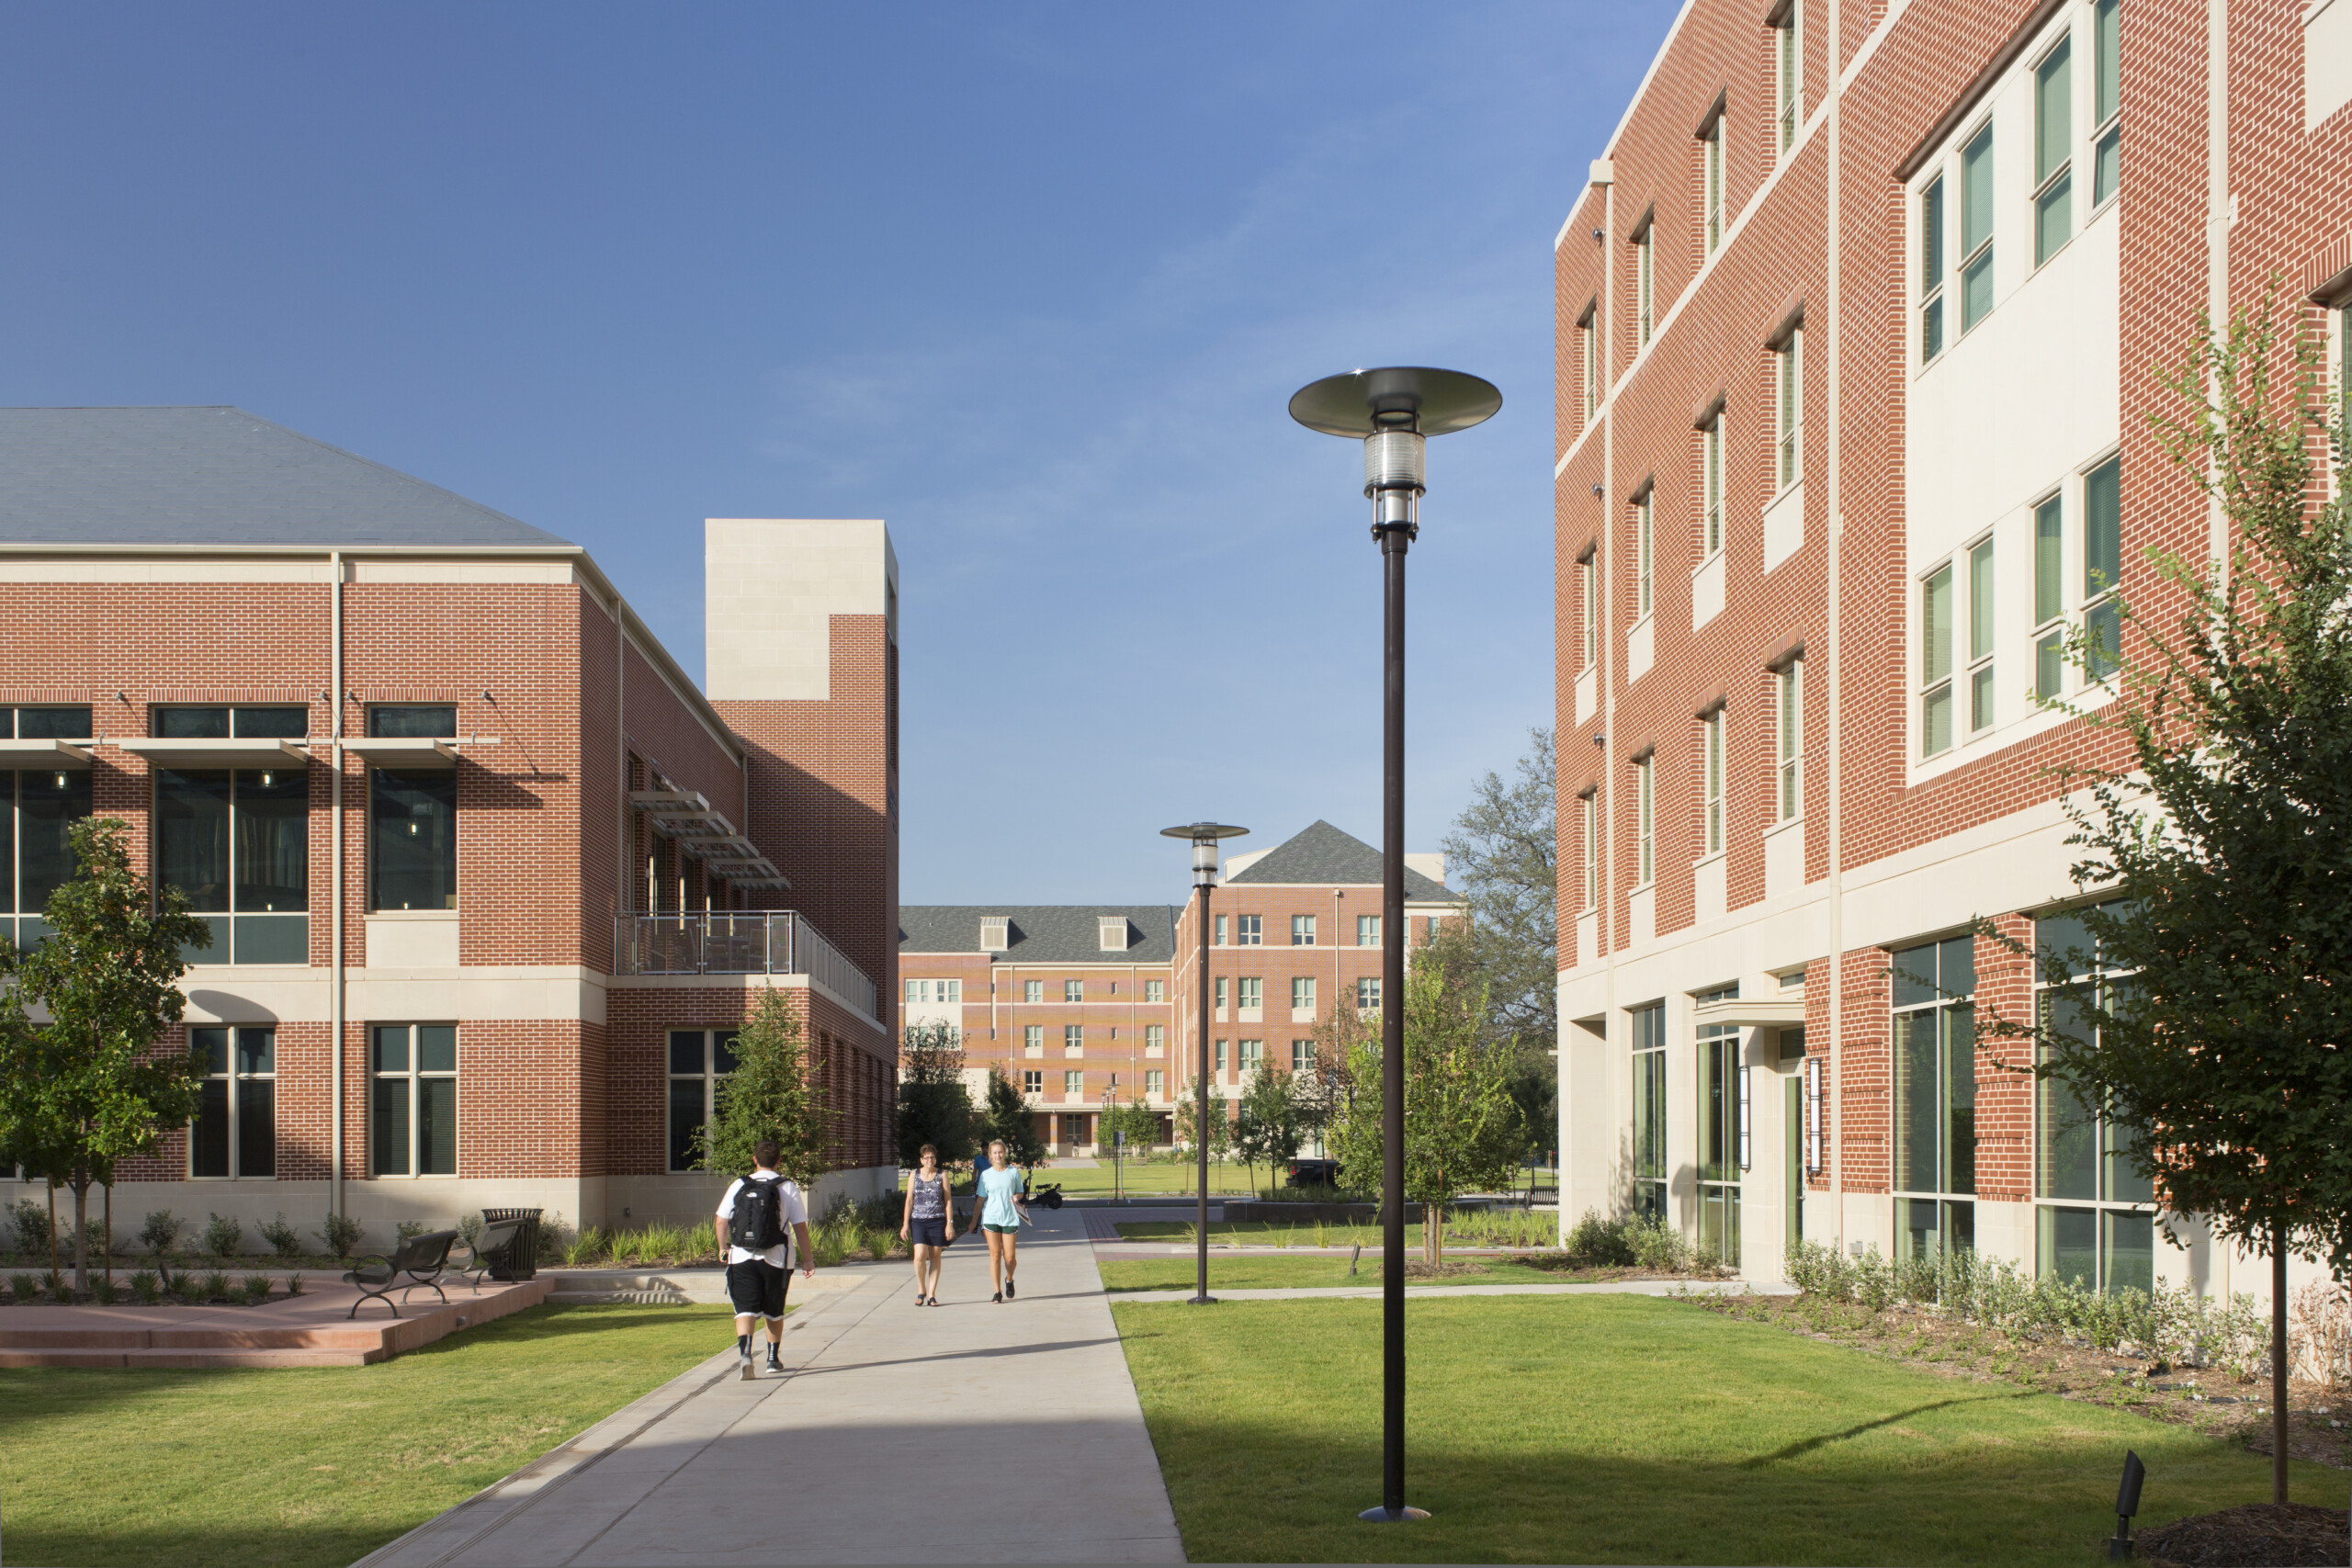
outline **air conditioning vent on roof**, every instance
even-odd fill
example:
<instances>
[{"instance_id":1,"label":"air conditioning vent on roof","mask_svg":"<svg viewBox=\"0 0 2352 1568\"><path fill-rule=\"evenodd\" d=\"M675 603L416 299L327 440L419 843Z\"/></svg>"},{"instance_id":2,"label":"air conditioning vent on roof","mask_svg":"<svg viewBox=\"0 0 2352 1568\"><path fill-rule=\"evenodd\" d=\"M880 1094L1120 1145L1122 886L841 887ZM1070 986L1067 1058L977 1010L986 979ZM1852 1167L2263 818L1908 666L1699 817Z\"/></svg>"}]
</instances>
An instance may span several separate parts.
<instances>
[{"instance_id":1,"label":"air conditioning vent on roof","mask_svg":"<svg viewBox=\"0 0 2352 1568\"><path fill-rule=\"evenodd\" d=\"M979 946L983 952L1001 953L1009 948L1009 919L1001 917L981 919Z\"/></svg>"},{"instance_id":2,"label":"air conditioning vent on roof","mask_svg":"<svg viewBox=\"0 0 2352 1568\"><path fill-rule=\"evenodd\" d=\"M1125 952L1130 943L1129 924L1125 917L1103 917L1099 919L1099 946L1102 952Z\"/></svg>"}]
</instances>

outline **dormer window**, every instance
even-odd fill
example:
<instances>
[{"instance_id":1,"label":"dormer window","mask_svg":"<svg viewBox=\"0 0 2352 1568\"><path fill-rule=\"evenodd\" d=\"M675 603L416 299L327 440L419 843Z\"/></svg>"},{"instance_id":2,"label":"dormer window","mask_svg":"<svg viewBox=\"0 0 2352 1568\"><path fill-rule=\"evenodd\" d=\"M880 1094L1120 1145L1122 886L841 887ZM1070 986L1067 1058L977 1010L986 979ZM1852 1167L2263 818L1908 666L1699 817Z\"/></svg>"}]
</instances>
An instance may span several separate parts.
<instances>
[{"instance_id":1,"label":"dormer window","mask_svg":"<svg viewBox=\"0 0 2352 1568\"><path fill-rule=\"evenodd\" d=\"M1129 924L1125 917L1102 917L1098 922L1098 939L1100 950L1106 952L1125 952L1129 944Z\"/></svg>"},{"instance_id":2,"label":"dormer window","mask_svg":"<svg viewBox=\"0 0 2352 1568\"><path fill-rule=\"evenodd\" d=\"M1009 917L983 917L980 922L979 946L983 952L1001 953L1009 949Z\"/></svg>"}]
</instances>

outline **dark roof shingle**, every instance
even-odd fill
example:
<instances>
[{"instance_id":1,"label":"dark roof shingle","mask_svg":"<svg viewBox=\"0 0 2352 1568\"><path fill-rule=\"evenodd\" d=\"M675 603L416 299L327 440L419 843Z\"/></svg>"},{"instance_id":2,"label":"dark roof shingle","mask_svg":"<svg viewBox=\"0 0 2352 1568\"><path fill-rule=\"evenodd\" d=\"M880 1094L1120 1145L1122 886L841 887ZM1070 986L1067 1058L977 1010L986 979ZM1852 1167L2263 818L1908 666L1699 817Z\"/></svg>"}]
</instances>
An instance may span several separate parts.
<instances>
[{"instance_id":1,"label":"dark roof shingle","mask_svg":"<svg viewBox=\"0 0 2352 1568\"><path fill-rule=\"evenodd\" d=\"M1160 905L1125 906L901 906L898 914L900 953L978 953L982 919L1006 917L1010 922L1006 961L1026 964L1164 964L1172 961L1178 907ZM1103 917L1123 917L1128 923L1128 946L1122 952L1105 952L1100 945L1098 922Z\"/></svg>"},{"instance_id":2,"label":"dark roof shingle","mask_svg":"<svg viewBox=\"0 0 2352 1568\"><path fill-rule=\"evenodd\" d=\"M1232 884L1321 884L1349 886L1376 886L1384 881L1384 863L1381 852L1326 821L1319 819L1227 879ZM1408 865L1405 872L1405 897L1415 901L1458 901L1460 896Z\"/></svg>"}]
</instances>

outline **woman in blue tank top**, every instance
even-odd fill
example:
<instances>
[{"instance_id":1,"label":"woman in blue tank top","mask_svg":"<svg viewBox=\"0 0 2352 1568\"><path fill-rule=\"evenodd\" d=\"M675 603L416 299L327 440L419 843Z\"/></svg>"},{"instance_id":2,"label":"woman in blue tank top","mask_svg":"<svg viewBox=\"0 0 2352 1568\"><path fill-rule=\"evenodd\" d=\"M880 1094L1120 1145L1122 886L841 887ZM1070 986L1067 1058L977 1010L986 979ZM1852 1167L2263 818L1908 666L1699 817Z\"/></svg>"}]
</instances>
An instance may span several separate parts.
<instances>
[{"instance_id":1,"label":"woman in blue tank top","mask_svg":"<svg viewBox=\"0 0 2352 1568\"><path fill-rule=\"evenodd\" d=\"M991 1302L1000 1303L1014 1297L1014 1268L1018 1229L1026 1219L1025 1175L1009 1162L1005 1144L995 1139L988 1146L989 1168L979 1174L977 1183L979 1225L988 1241L992 1283L997 1288Z\"/></svg>"},{"instance_id":2,"label":"woman in blue tank top","mask_svg":"<svg viewBox=\"0 0 2352 1568\"><path fill-rule=\"evenodd\" d=\"M917 1287L916 1305L937 1306L936 1291L942 1267L944 1248L953 1238L951 1205L944 1174L939 1169L935 1146L924 1143L919 1152L919 1168L910 1179L902 1216L900 1236L910 1243Z\"/></svg>"}]
</instances>

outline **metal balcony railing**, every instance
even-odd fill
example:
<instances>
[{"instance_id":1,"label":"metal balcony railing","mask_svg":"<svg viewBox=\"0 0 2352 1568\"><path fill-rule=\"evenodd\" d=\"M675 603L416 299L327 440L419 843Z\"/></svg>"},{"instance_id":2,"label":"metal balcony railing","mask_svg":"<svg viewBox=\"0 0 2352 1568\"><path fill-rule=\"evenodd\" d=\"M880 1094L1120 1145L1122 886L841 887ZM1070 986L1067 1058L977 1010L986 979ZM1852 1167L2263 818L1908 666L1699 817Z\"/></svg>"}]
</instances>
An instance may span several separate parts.
<instances>
[{"instance_id":1,"label":"metal balcony railing","mask_svg":"<svg viewBox=\"0 0 2352 1568\"><path fill-rule=\"evenodd\" d=\"M615 972L621 975L804 974L860 1009L869 1019L879 1019L876 984L796 910L628 915L617 917Z\"/></svg>"}]
</instances>

